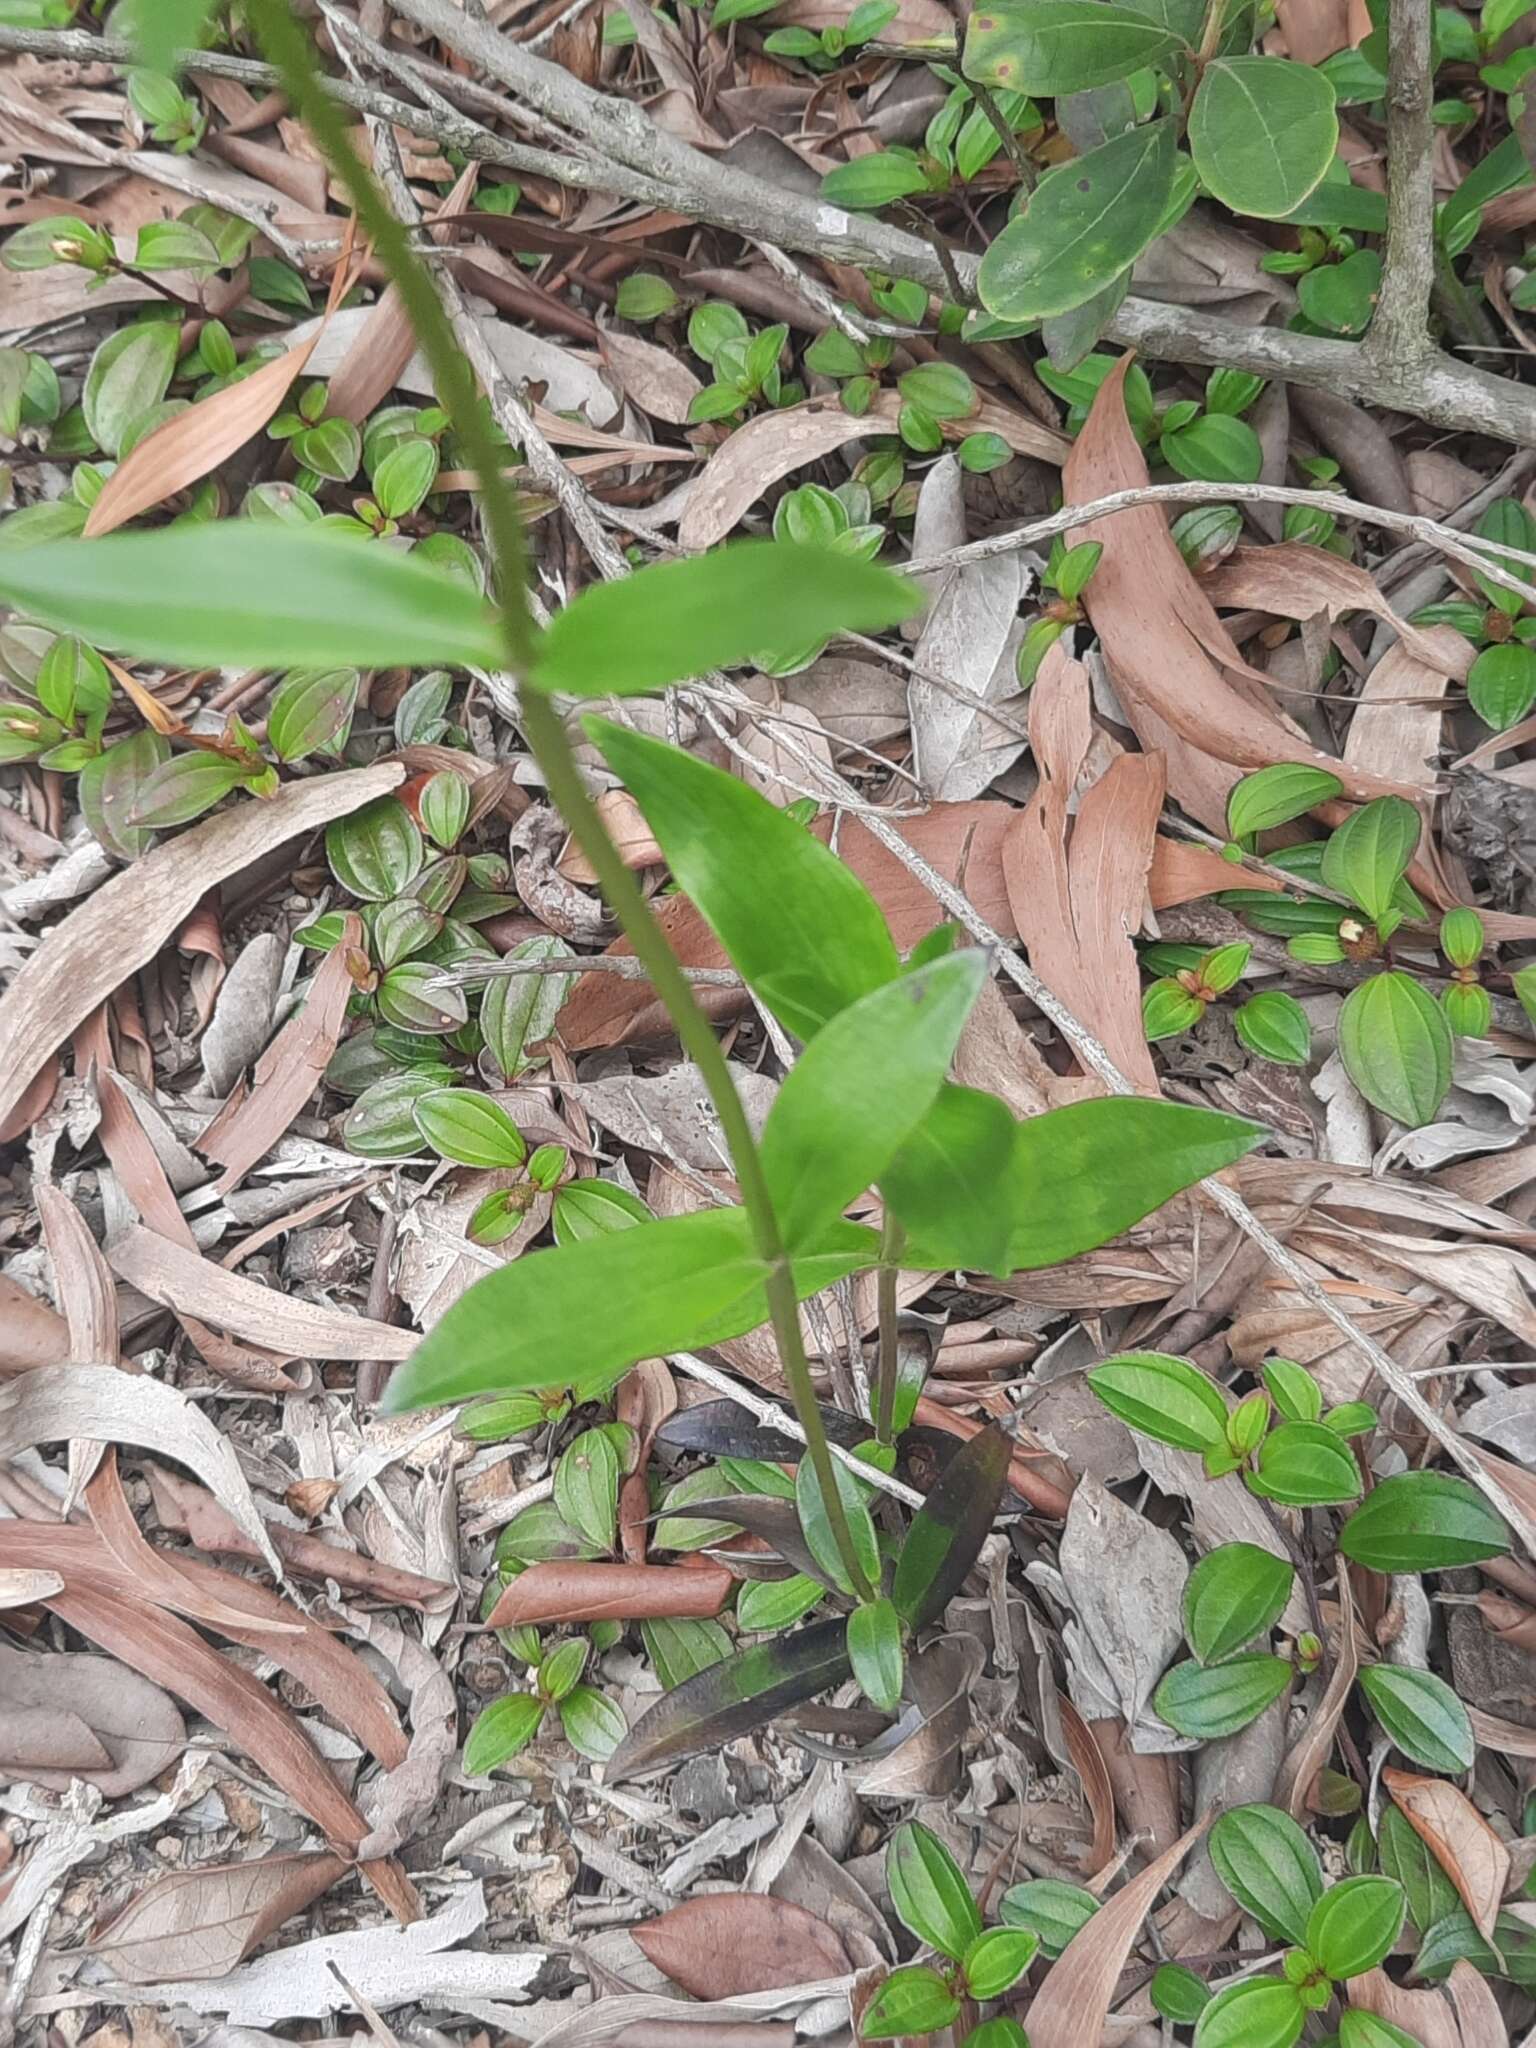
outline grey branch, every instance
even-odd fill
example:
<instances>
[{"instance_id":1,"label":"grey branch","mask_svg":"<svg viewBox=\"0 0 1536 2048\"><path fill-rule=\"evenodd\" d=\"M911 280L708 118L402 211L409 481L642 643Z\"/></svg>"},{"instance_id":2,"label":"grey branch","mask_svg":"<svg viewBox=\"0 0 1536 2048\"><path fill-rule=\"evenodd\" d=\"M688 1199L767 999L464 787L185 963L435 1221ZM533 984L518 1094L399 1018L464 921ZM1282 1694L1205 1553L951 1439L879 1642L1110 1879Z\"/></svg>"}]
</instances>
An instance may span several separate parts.
<instances>
[{"instance_id":1,"label":"grey branch","mask_svg":"<svg viewBox=\"0 0 1536 2048\"><path fill-rule=\"evenodd\" d=\"M1435 133L1432 108L1431 0L1392 0L1387 93L1387 141L1388 221L1379 301L1364 350L1385 372L1400 372L1434 353L1429 339L1428 320L1435 265L1433 167Z\"/></svg>"}]
</instances>

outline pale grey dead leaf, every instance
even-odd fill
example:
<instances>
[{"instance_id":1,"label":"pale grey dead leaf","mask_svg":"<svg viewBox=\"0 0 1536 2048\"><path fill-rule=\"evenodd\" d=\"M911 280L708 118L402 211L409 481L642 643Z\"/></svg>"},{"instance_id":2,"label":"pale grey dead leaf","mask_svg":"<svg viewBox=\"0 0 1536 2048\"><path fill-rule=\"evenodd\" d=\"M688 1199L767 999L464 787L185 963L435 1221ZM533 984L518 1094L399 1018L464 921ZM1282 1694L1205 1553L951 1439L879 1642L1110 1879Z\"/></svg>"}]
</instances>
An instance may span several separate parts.
<instances>
[{"instance_id":1,"label":"pale grey dead leaf","mask_svg":"<svg viewBox=\"0 0 1536 2048\"><path fill-rule=\"evenodd\" d=\"M1482 1397L1461 1413L1458 1419L1461 1431L1491 1444L1510 1457L1524 1463L1536 1464L1536 1384L1528 1383L1509 1387Z\"/></svg>"},{"instance_id":2,"label":"pale grey dead leaf","mask_svg":"<svg viewBox=\"0 0 1536 2048\"><path fill-rule=\"evenodd\" d=\"M217 1098L227 1095L243 1072L252 1065L269 1040L288 945L280 934L259 932L242 949L231 964L199 1046L208 1091Z\"/></svg>"},{"instance_id":3,"label":"pale grey dead leaf","mask_svg":"<svg viewBox=\"0 0 1536 2048\"><path fill-rule=\"evenodd\" d=\"M1034 580L1020 552L1011 552L952 570L931 605L916 645L908 692L918 777L929 800L959 802L975 798L1019 757L1027 743L1018 731L991 720L944 689L947 682L989 702L1020 699L1014 661L1024 630L1017 613ZM1021 727L1022 716L1014 715L1011 726Z\"/></svg>"},{"instance_id":4,"label":"pale grey dead leaf","mask_svg":"<svg viewBox=\"0 0 1536 2048\"><path fill-rule=\"evenodd\" d=\"M421 1331L428 1331L477 1281L515 1258L546 1227L551 1212L552 1197L538 1193L514 1233L490 1249L472 1244L467 1237L468 1224L489 1194L516 1185L522 1177L514 1171L487 1170L456 1173L439 1190L418 1197L401 1216L392 1275L393 1284Z\"/></svg>"},{"instance_id":5,"label":"pale grey dead leaf","mask_svg":"<svg viewBox=\"0 0 1536 2048\"><path fill-rule=\"evenodd\" d=\"M979 1638L941 1637L907 1661L907 1695L911 1703L898 1724L899 1740L868 1767L849 1768L849 1781L864 1798L901 1799L945 1796L957 1781L959 1749L972 1723L969 1694L986 1659Z\"/></svg>"},{"instance_id":6,"label":"pale grey dead leaf","mask_svg":"<svg viewBox=\"0 0 1536 2048\"><path fill-rule=\"evenodd\" d=\"M1119 1499L1090 1475L1073 1492L1059 1551L1060 1575L1075 1620L1064 1631L1073 1701L1089 1721L1120 1714L1136 1735L1136 1749L1184 1747L1182 1739L1157 1740L1160 1726L1147 1711L1152 1692L1183 1641L1181 1601L1189 1563L1175 1538Z\"/></svg>"},{"instance_id":7,"label":"pale grey dead leaf","mask_svg":"<svg viewBox=\"0 0 1536 2048\"><path fill-rule=\"evenodd\" d=\"M605 330L599 344L605 363L628 397L642 411L669 424L682 425L688 422L690 403L702 387L698 378L678 355L642 338Z\"/></svg>"},{"instance_id":8,"label":"pale grey dead leaf","mask_svg":"<svg viewBox=\"0 0 1536 2048\"><path fill-rule=\"evenodd\" d=\"M1210 1480L1199 1457L1167 1447L1136 1433L1135 1447L1142 1470L1163 1494L1188 1500L1195 1543L1201 1554L1225 1543L1248 1542L1290 1563L1291 1556L1283 1536L1257 1500L1234 1473ZM1303 1591L1296 1587L1278 1625L1294 1635L1312 1626Z\"/></svg>"},{"instance_id":9,"label":"pale grey dead leaf","mask_svg":"<svg viewBox=\"0 0 1536 2048\"><path fill-rule=\"evenodd\" d=\"M326 1851L255 1857L236 1863L196 1867L168 1874L143 1888L91 1943L91 1954L127 1983L154 1986L178 1970L204 1982L222 1978L290 1918L307 1907L346 1871L346 1863Z\"/></svg>"},{"instance_id":10,"label":"pale grey dead leaf","mask_svg":"<svg viewBox=\"0 0 1536 2048\"><path fill-rule=\"evenodd\" d=\"M204 1484L254 1543L280 1582L283 1572L233 1449L199 1407L177 1389L151 1378L73 1364L41 1367L0 1386L0 1458L44 1443L84 1438L148 1448L189 1468Z\"/></svg>"},{"instance_id":11,"label":"pale grey dead leaf","mask_svg":"<svg viewBox=\"0 0 1536 2048\"><path fill-rule=\"evenodd\" d=\"M954 453L947 453L930 467L920 485L912 522L912 560L922 560L945 554L963 545L968 539L963 470ZM930 606L944 587L950 572L938 571L912 579L924 590ZM923 629L922 618L904 623L901 636L908 640L916 640Z\"/></svg>"},{"instance_id":12,"label":"pale grey dead leaf","mask_svg":"<svg viewBox=\"0 0 1536 2048\"><path fill-rule=\"evenodd\" d=\"M894 670L871 660L825 653L803 671L782 681L785 699L806 709L833 741L861 747L878 747L906 732L908 721L905 684Z\"/></svg>"},{"instance_id":13,"label":"pale grey dead leaf","mask_svg":"<svg viewBox=\"0 0 1536 2048\"><path fill-rule=\"evenodd\" d=\"M240 1966L218 1981L174 1980L156 1985L157 2002L225 2016L234 2024L259 2026L298 2019L320 2019L351 2009L354 1990L380 2011L415 2002L453 2011L463 1999L517 1999L529 1989L549 1959L545 1951L503 1949L495 1954L455 1948L484 1926L488 1909L478 1881L451 1899L439 1912L408 1927L386 1925L302 1942ZM103 1986L100 1995L107 2000L125 1987Z\"/></svg>"},{"instance_id":14,"label":"pale grey dead leaf","mask_svg":"<svg viewBox=\"0 0 1536 2048\"><path fill-rule=\"evenodd\" d=\"M1286 1752L1290 1701L1288 1693L1270 1704L1255 1720L1226 1740L1204 1743L1193 1760L1195 1812L1222 1811L1243 1804L1269 1804ZM1231 1910L1231 1896L1217 1875L1205 1840L1197 1846L1176 1886L1180 1896L1204 1918L1216 1920Z\"/></svg>"},{"instance_id":15,"label":"pale grey dead leaf","mask_svg":"<svg viewBox=\"0 0 1536 2048\"><path fill-rule=\"evenodd\" d=\"M409 1698L410 1746L406 1759L365 1788L361 1804L372 1831L356 1852L362 1859L395 1854L425 1826L438 1802L458 1748L458 1705L453 1681L431 1652L388 1613L357 1610L351 1616L351 1628L392 1666Z\"/></svg>"},{"instance_id":16,"label":"pale grey dead leaf","mask_svg":"<svg viewBox=\"0 0 1536 2048\"><path fill-rule=\"evenodd\" d=\"M685 1061L656 1076L619 1075L588 1082L567 1082L561 1090L622 1144L647 1152L659 1152L676 1163L701 1170L720 1169L728 1164L728 1153L698 1068ZM737 1076L738 1088L754 1133L759 1135L777 1093L777 1083L748 1069Z\"/></svg>"}]
</instances>

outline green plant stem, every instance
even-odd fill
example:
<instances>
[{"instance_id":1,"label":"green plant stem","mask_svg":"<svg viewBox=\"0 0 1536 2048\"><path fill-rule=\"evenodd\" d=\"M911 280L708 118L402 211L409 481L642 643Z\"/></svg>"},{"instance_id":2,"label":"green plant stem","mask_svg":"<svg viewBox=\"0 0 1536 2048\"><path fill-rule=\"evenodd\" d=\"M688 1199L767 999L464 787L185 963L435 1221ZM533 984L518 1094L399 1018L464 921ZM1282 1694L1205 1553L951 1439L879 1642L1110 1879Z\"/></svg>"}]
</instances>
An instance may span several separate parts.
<instances>
[{"instance_id":1,"label":"green plant stem","mask_svg":"<svg viewBox=\"0 0 1536 2048\"><path fill-rule=\"evenodd\" d=\"M899 1255L906 1236L902 1227L888 1209L884 1218L877 1279L878 1337L876 1435L882 1445L892 1443L894 1434L894 1412L899 1366L897 1314L897 1284L899 1273Z\"/></svg>"},{"instance_id":2,"label":"green plant stem","mask_svg":"<svg viewBox=\"0 0 1536 2048\"><path fill-rule=\"evenodd\" d=\"M502 476L502 452L485 414L473 372L460 349L429 272L353 146L342 116L326 92L309 44L286 0L248 0L249 15L268 58L281 74L292 103L346 189L359 222L401 296L411 327L433 373L439 399L453 423L480 483L480 499L493 559L507 665L520 679L521 725L548 788L667 1010L684 1050L698 1067L720 1121L759 1256L766 1266L765 1292L788 1386L807 1445L841 1561L862 1601L875 1597L854 1548L804 1349L791 1261L778 1224L756 1144L724 1055L686 977L590 798L555 704L528 684L537 656L537 629L526 599L527 565L516 498Z\"/></svg>"}]
</instances>

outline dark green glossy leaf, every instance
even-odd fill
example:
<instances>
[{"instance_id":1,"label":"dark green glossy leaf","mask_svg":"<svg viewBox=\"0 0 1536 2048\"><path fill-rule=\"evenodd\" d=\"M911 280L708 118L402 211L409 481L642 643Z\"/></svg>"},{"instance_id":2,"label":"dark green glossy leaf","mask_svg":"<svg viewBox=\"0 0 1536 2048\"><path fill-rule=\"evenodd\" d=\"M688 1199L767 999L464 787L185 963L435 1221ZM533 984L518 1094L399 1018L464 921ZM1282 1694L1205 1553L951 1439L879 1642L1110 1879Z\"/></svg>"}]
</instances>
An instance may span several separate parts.
<instances>
[{"instance_id":1,"label":"dark green glossy leaf","mask_svg":"<svg viewBox=\"0 0 1536 2048\"><path fill-rule=\"evenodd\" d=\"M49 624L78 633L96 647L117 647L141 657L191 665L242 667L498 663L502 655L498 627L481 598L462 583L390 548L352 545L272 524L227 520L77 542L55 542L0 552L0 596Z\"/></svg>"},{"instance_id":2,"label":"dark green glossy leaf","mask_svg":"<svg viewBox=\"0 0 1536 2048\"><path fill-rule=\"evenodd\" d=\"M938 1836L920 1822L904 1822L891 1837L886 1854L886 1882L899 1919L917 1939L958 1962L982 1932L981 1917L964 1874Z\"/></svg>"},{"instance_id":3,"label":"dark green glossy leaf","mask_svg":"<svg viewBox=\"0 0 1536 2048\"><path fill-rule=\"evenodd\" d=\"M1297 1946L1303 1943L1310 1910L1323 1891L1323 1877L1317 1854L1299 1826L1288 1815L1269 1805L1255 1804L1232 1809L1218 1818L1209 1837L1210 1856L1222 1884L1271 1937Z\"/></svg>"},{"instance_id":4,"label":"dark green glossy leaf","mask_svg":"<svg viewBox=\"0 0 1536 2048\"><path fill-rule=\"evenodd\" d=\"M1383 1573L1414 1572L1453 1568L1505 1553L1511 1545L1506 1525L1468 1481L1447 1473L1401 1473L1378 1484L1364 1503L1344 1522L1338 1547L1354 1562Z\"/></svg>"},{"instance_id":5,"label":"dark green glossy leaf","mask_svg":"<svg viewBox=\"0 0 1536 2048\"><path fill-rule=\"evenodd\" d=\"M1225 1661L1261 1634L1267 1635L1289 1600L1295 1572L1289 1563L1254 1545L1238 1542L1220 1545L1198 1562L1186 1582L1183 1598L1184 1632L1197 1658L1207 1666Z\"/></svg>"},{"instance_id":6,"label":"dark green glossy leaf","mask_svg":"<svg viewBox=\"0 0 1536 2048\"><path fill-rule=\"evenodd\" d=\"M1293 1674L1288 1660L1257 1652L1232 1658L1221 1664L1207 1667L1191 1660L1173 1666L1160 1683L1152 1701L1157 1714L1179 1733L1206 1741L1228 1737L1249 1724L1288 1688Z\"/></svg>"},{"instance_id":7,"label":"dark green glossy leaf","mask_svg":"<svg viewBox=\"0 0 1536 2048\"><path fill-rule=\"evenodd\" d=\"M559 1457L554 1476L554 1499L562 1517L601 1552L611 1551L616 1537L620 1475L619 1457L607 1433L599 1427L581 1432Z\"/></svg>"},{"instance_id":8,"label":"dark green glossy leaf","mask_svg":"<svg viewBox=\"0 0 1536 2048\"><path fill-rule=\"evenodd\" d=\"M171 757L168 740L148 728L110 747L82 770L76 788L85 820L102 846L117 859L126 861L138 858L154 840L152 830L129 823L139 793L153 772Z\"/></svg>"},{"instance_id":9,"label":"dark green glossy leaf","mask_svg":"<svg viewBox=\"0 0 1536 2048\"><path fill-rule=\"evenodd\" d=\"M895 1569L892 1597L897 1613L913 1632L940 1618L963 1582L992 1526L1006 1480L1011 1451L1008 1437L993 1424L967 1441L947 1466L913 1520Z\"/></svg>"},{"instance_id":10,"label":"dark green glossy leaf","mask_svg":"<svg viewBox=\"0 0 1536 2048\"><path fill-rule=\"evenodd\" d=\"M174 756L152 771L136 795L129 814L130 825L154 830L187 823L202 815L248 779L248 766L218 754L198 752Z\"/></svg>"},{"instance_id":11,"label":"dark green glossy leaf","mask_svg":"<svg viewBox=\"0 0 1536 2048\"><path fill-rule=\"evenodd\" d=\"M748 540L700 557L648 567L625 579L592 585L556 615L540 646L534 679L541 688L584 697L657 689L760 654L765 630L771 642L776 626L765 622L792 619L796 644L840 629L873 631L900 623L923 609L920 591L888 570L826 549Z\"/></svg>"},{"instance_id":12,"label":"dark green glossy leaf","mask_svg":"<svg viewBox=\"0 0 1536 2048\"><path fill-rule=\"evenodd\" d=\"M1393 1948L1405 1918L1406 1900L1403 1887L1390 1877L1366 1875L1349 1878L1330 1887L1314 1905L1309 1916L1304 1947L1329 1978L1343 1982L1376 1967Z\"/></svg>"},{"instance_id":13,"label":"dark green glossy leaf","mask_svg":"<svg viewBox=\"0 0 1536 2048\"><path fill-rule=\"evenodd\" d=\"M95 350L80 397L86 424L97 447L113 457L121 453L124 439L135 422L164 399L176 367L179 329L173 321L153 320L120 328ZM95 642L106 637L83 629L86 638Z\"/></svg>"},{"instance_id":14,"label":"dark green glossy leaf","mask_svg":"<svg viewBox=\"0 0 1536 2048\"><path fill-rule=\"evenodd\" d=\"M742 1651L705 1670L668 1693L640 1719L610 1760L609 1775L614 1781L710 1749L717 1749L850 1676L843 1619L838 1618Z\"/></svg>"},{"instance_id":15,"label":"dark green glossy leaf","mask_svg":"<svg viewBox=\"0 0 1536 2048\"><path fill-rule=\"evenodd\" d=\"M721 1209L666 1219L525 1257L486 1276L450 1309L391 1379L385 1404L393 1412L523 1387L567 1383L596 1390L638 1359L694 1346L751 1329L766 1320L763 1265L755 1253L744 1211ZM873 1235L849 1225L827 1234L828 1255L796 1263L797 1285L816 1292L840 1269L846 1273L872 1261Z\"/></svg>"},{"instance_id":16,"label":"dark green glossy leaf","mask_svg":"<svg viewBox=\"0 0 1536 2048\"><path fill-rule=\"evenodd\" d=\"M1477 1745L1467 1710L1453 1690L1430 1672L1380 1663L1361 1670L1359 1686L1389 1738L1404 1754L1427 1770L1455 1775L1472 1768Z\"/></svg>"}]
</instances>

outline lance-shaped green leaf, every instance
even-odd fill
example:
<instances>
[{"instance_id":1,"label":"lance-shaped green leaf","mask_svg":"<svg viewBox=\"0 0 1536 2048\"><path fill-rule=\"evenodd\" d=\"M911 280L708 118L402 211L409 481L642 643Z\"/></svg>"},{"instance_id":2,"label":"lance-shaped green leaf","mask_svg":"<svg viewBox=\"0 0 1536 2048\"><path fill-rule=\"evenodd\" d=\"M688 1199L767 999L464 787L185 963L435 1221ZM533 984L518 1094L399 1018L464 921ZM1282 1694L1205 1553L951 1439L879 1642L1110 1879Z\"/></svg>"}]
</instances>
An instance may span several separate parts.
<instances>
[{"instance_id":1,"label":"lance-shaped green leaf","mask_svg":"<svg viewBox=\"0 0 1536 2048\"><path fill-rule=\"evenodd\" d=\"M1262 1126L1215 1112L1139 1097L1114 1097L1068 1105L1022 1121L1018 1128L1013 1162L1000 1202L1012 1221L1010 1268L1017 1270L1051 1266L1109 1241L1185 1188L1231 1164L1265 1139Z\"/></svg>"},{"instance_id":2,"label":"lance-shaped green leaf","mask_svg":"<svg viewBox=\"0 0 1536 2048\"><path fill-rule=\"evenodd\" d=\"M783 1083L762 1132L761 1159L781 1229L791 1252L807 1242L876 1179L933 1102L988 969L985 954L972 948L900 977L845 1008L812 1039Z\"/></svg>"},{"instance_id":3,"label":"lance-shaped green leaf","mask_svg":"<svg viewBox=\"0 0 1536 2048\"><path fill-rule=\"evenodd\" d=\"M840 630L873 630L898 624L922 610L922 595L913 585L874 564L818 547L748 540L697 558L652 566L622 580L592 585L556 616L541 644L532 680L541 688L581 696L626 694L660 688L770 651L776 633L798 646Z\"/></svg>"},{"instance_id":4,"label":"lance-shaped green leaf","mask_svg":"<svg viewBox=\"0 0 1536 2048\"><path fill-rule=\"evenodd\" d=\"M797 1467L795 1503L804 1537L815 1559L817 1574L847 1595L856 1591L834 1536L820 1481L810 1456L804 1456ZM866 1499L866 1491L840 1461L833 1461L832 1470L855 1556L866 1580L874 1583L879 1577L879 1541Z\"/></svg>"},{"instance_id":5,"label":"lance-shaped green leaf","mask_svg":"<svg viewBox=\"0 0 1536 2048\"><path fill-rule=\"evenodd\" d=\"M637 1360L742 1333L767 1320L763 1263L756 1254L744 1210L718 1209L650 1222L530 1255L485 1276L442 1318L391 1380L386 1401L392 1413L522 1387L567 1384L596 1391ZM842 1223L829 1230L817 1255L796 1265L796 1288L811 1293L872 1260L876 1240L871 1233Z\"/></svg>"},{"instance_id":6,"label":"lance-shaped green leaf","mask_svg":"<svg viewBox=\"0 0 1536 2048\"><path fill-rule=\"evenodd\" d=\"M1179 38L1164 26L1129 7L1107 4L1105 0L995 0L971 14L965 38L963 69L966 78L1000 89L1053 97L1099 87L1130 76L1178 47Z\"/></svg>"},{"instance_id":7,"label":"lance-shaped green leaf","mask_svg":"<svg viewBox=\"0 0 1536 2048\"><path fill-rule=\"evenodd\" d=\"M1175 122L1169 117L1133 129L1045 174L1026 204L993 241L979 267L977 286L983 305L999 319L1022 322L1067 312L1097 294L1129 266L1161 229L1173 190L1177 162Z\"/></svg>"},{"instance_id":8,"label":"lance-shaped green leaf","mask_svg":"<svg viewBox=\"0 0 1536 2048\"><path fill-rule=\"evenodd\" d=\"M982 1933L981 1916L965 1876L940 1838L922 1823L908 1820L895 1830L886 1852L886 1881L897 1916L919 1941L958 1961Z\"/></svg>"},{"instance_id":9,"label":"lance-shaped green leaf","mask_svg":"<svg viewBox=\"0 0 1536 2048\"><path fill-rule=\"evenodd\" d=\"M897 976L902 966L877 903L849 868L799 824L737 779L672 747L595 716L584 721L587 732L638 803L677 880L718 936L744 980L789 1029L807 1041L842 1008Z\"/></svg>"},{"instance_id":10,"label":"lance-shaped green leaf","mask_svg":"<svg viewBox=\"0 0 1536 2048\"><path fill-rule=\"evenodd\" d=\"M1208 65L1191 109L1187 135L1196 170L1211 193L1237 212L1264 219L1278 219L1293 211L1324 178L1338 148L1338 124L1333 87L1320 71L1292 61L1271 57L1231 56Z\"/></svg>"},{"instance_id":11,"label":"lance-shaped green leaf","mask_svg":"<svg viewBox=\"0 0 1536 2048\"><path fill-rule=\"evenodd\" d=\"M913 1632L940 1618L965 1579L991 1527L1001 1499L1010 1460L1010 1442L1000 1429L991 1425L970 1439L951 1459L914 1518L897 1563L892 1590L893 1605L902 1619Z\"/></svg>"},{"instance_id":12,"label":"lance-shaped green leaf","mask_svg":"<svg viewBox=\"0 0 1536 2048\"><path fill-rule=\"evenodd\" d=\"M720 1747L850 1676L844 1621L838 1618L745 1650L709 1667L668 1693L641 1717L610 1759L607 1774L611 1781Z\"/></svg>"},{"instance_id":13,"label":"lance-shaped green leaf","mask_svg":"<svg viewBox=\"0 0 1536 2048\"><path fill-rule=\"evenodd\" d=\"M0 596L44 622L136 656L189 665L244 667L375 667L496 662L501 645L496 620L479 595L461 581L395 550L248 520L227 520L87 541L52 542L0 553Z\"/></svg>"},{"instance_id":14,"label":"lance-shaped green leaf","mask_svg":"<svg viewBox=\"0 0 1536 2048\"><path fill-rule=\"evenodd\" d=\"M1455 1774L1470 1769L1475 1759L1476 1741L1467 1709L1452 1689L1428 1671L1379 1663L1361 1670L1359 1684L1386 1733L1404 1754L1427 1770Z\"/></svg>"},{"instance_id":15,"label":"lance-shaped green leaf","mask_svg":"<svg viewBox=\"0 0 1536 2048\"><path fill-rule=\"evenodd\" d=\"M1320 876L1326 886L1352 899L1372 920L1381 918L1392 906L1396 890L1416 850L1422 829L1422 819L1416 807L1405 799L1391 796L1376 799L1351 814L1331 835L1323 851Z\"/></svg>"},{"instance_id":16,"label":"lance-shaped green leaf","mask_svg":"<svg viewBox=\"0 0 1536 2048\"><path fill-rule=\"evenodd\" d=\"M894 1712L901 1699L904 1670L902 1627L891 1601L883 1596L856 1608L847 1621L847 1646L855 1679L873 1705L887 1712Z\"/></svg>"}]
</instances>

